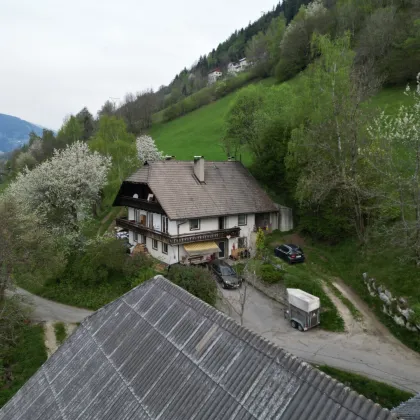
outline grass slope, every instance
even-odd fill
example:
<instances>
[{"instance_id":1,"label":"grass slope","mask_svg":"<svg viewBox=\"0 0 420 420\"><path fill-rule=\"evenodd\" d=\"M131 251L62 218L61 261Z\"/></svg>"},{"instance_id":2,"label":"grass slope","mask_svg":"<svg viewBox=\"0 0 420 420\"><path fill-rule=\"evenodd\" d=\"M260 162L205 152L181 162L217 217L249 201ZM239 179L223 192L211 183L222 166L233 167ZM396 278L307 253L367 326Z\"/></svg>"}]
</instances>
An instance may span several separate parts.
<instances>
[{"instance_id":1,"label":"grass slope","mask_svg":"<svg viewBox=\"0 0 420 420\"><path fill-rule=\"evenodd\" d=\"M16 346L6 355L2 355L0 362L0 408L9 400L38 369L47 359L47 355L44 343L44 331L42 325L23 325Z\"/></svg>"},{"instance_id":2,"label":"grass slope","mask_svg":"<svg viewBox=\"0 0 420 420\"><path fill-rule=\"evenodd\" d=\"M211 104L205 106L182 117L167 123L154 124L149 133L155 140L159 148L169 155L173 155L180 160L191 160L194 155L203 155L209 160L226 160L226 155L221 146L224 129L224 120L231 104L237 93L237 91ZM251 164L251 157L249 153L242 154L242 160L245 165ZM257 83L262 83L266 86L274 84L276 80L271 78Z\"/></svg>"},{"instance_id":3,"label":"grass slope","mask_svg":"<svg viewBox=\"0 0 420 420\"><path fill-rule=\"evenodd\" d=\"M210 160L226 160L226 156L221 146L222 139L224 132L224 121L229 108L237 93L237 91L211 104L205 106L182 117L166 123L154 124L149 133L155 140L159 148L169 155L173 155L180 160L190 160L195 155L203 155ZM370 108L378 108L390 114L396 114L400 105L408 105L412 102L405 96L403 87L385 88L365 105ZM243 163L248 167L251 163L251 155L245 152L242 156ZM257 82L268 86L275 84L274 77ZM298 77L286 83L299 84Z\"/></svg>"},{"instance_id":4,"label":"grass slope","mask_svg":"<svg viewBox=\"0 0 420 420\"><path fill-rule=\"evenodd\" d=\"M323 365L321 366L317 366L317 368L335 379L336 379L352 389L384 407L390 409L399 405L403 402L411 398L413 394L403 391L384 383L369 379L363 376Z\"/></svg>"}]
</instances>

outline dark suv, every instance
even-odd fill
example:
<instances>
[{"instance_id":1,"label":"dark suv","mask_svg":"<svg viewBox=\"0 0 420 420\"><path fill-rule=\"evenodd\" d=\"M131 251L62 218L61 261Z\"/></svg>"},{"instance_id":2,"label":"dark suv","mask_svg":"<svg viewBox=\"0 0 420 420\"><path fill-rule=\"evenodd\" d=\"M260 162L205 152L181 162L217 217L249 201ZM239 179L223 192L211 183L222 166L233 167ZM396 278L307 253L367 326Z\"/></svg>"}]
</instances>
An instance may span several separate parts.
<instances>
[{"instance_id":1,"label":"dark suv","mask_svg":"<svg viewBox=\"0 0 420 420\"><path fill-rule=\"evenodd\" d=\"M231 266L227 263L225 261L216 259L209 263L209 269L214 273L216 277L218 282L222 284L223 288L237 288L241 286L242 280Z\"/></svg>"},{"instance_id":2,"label":"dark suv","mask_svg":"<svg viewBox=\"0 0 420 420\"><path fill-rule=\"evenodd\" d=\"M305 256L302 249L298 246L293 244L283 244L274 249L274 254L278 257L286 261L290 264L297 263L305 261Z\"/></svg>"}]
</instances>

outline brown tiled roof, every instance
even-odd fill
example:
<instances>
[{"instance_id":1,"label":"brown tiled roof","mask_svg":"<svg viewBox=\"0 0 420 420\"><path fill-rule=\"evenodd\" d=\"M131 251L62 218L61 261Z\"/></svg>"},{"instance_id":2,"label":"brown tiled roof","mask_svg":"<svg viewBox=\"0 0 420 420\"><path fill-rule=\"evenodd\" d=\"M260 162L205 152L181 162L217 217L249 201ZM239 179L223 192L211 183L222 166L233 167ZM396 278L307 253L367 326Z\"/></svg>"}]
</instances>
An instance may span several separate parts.
<instances>
[{"instance_id":1,"label":"brown tiled roof","mask_svg":"<svg viewBox=\"0 0 420 420\"><path fill-rule=\"evenodd\" d=\"M141 168L128 178L125 182L136 183L147 183L170 219L196 218L245 213L255 213L274 212L278 210L273 202L245 167L239 162L205 162L205 184L200 184L194 175L193 161L173 161L152 162Z\"/></svg>"}]
</instances>

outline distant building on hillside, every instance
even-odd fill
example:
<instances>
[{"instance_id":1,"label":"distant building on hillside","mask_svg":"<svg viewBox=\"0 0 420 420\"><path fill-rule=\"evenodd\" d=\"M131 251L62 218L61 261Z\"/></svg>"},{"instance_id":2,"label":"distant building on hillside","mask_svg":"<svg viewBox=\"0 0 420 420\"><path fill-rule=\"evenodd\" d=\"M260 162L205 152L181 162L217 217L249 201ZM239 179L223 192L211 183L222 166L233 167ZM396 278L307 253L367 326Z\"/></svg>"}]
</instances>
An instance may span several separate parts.
<instances>
[{"instance_id":1,"label":"distant building on hillside","mask_svg":"<svg viewBox=\"0 0 420 420\"><path fill-rule=\"evenodd\" d=\"M236 74L236 73L244 71L248 65L247 60L246 58L242 58L237 62L232 62L228 64L228 74Z\"/></svg>"},{"instance_id":2,"label":"distant building on hillside","mask_svg":"<svg viewBox=\"0 0 420 420\"><path fill-rule=\"evenodd\" d=\"M210 85L216 82L218 78L220 78L223 74L220 68L217 68L213 70L208 74L208 84Z\"/></svg>"}]
</instances>

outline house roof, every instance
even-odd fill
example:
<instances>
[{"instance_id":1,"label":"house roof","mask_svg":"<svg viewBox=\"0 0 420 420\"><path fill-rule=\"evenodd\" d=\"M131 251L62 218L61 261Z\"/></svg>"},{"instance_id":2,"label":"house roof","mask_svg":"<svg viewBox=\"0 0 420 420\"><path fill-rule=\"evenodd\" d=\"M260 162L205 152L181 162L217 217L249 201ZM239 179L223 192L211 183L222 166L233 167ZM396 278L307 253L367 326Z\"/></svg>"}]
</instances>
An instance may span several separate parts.
<instances>
[{"instance_id":1,"label":"house roof","mask_svg":"<svg viewBox=\"0 0 420 420\"><path fill-rule=\"evenodd\" d=\"M205 420L227 419L236 420L274 419L325 420L387 420L395 418L389 411L382 408L240 325L228 317L162 277L157 276L104 307L83 321L76 331L0 411L0 420L71 420L75 419L128 420L136 419Z\"/></svg>"},{"instance_id":2,"label":"house roof","mask_svg":"<svg viewBox=\"0 0 420 420\"><path fill-rule=\"evenodd\" d=\"M205 161L205 184L200 184L194 176L194 161L184 161L170 160L149 163L138 170L125 181L131 183L146 183L150 188L170 219L174 220L188 218L198 218L232 214L276 212L278 209L267 194L259 185L255 179L241 163L236 161L215 162Z\"/></svg>"},{"instance_id":3,"label":"house roof","mask_svg":"<svg viewBox=\"0 0 420 420\"><path fill-rule=\"evenodd\" d=\"M392 412L400 417L400 418L408 420L420 420L420 394L417 395L393 409Z\"/></svg>"}]
</instances>

